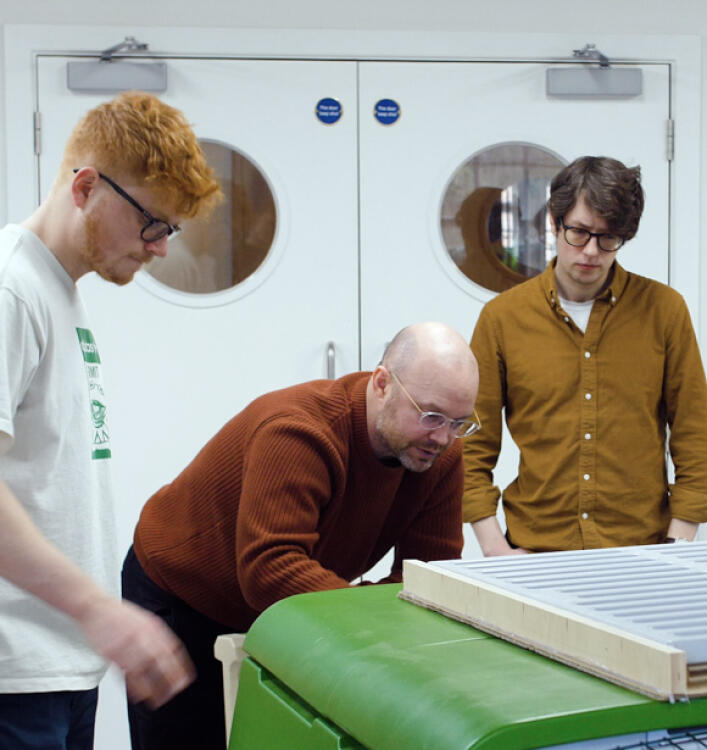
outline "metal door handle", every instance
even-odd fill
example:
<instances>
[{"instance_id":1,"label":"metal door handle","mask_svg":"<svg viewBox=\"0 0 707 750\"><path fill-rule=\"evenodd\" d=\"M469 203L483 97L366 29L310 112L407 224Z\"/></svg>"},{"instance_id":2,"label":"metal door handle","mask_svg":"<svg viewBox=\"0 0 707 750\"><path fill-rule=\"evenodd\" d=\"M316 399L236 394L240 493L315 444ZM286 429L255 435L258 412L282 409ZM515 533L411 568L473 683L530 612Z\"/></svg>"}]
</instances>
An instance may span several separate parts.
<instances>
[{"instance_id":1,"label":"metal door handle","mask_svg":"<svg viewBox=\"0 0 707 750\"><path fill-rule=\"evenodd\" d=\"M335 379L335 363L336 353L335 346L334 342L331 341L327 343L326 350L327 372L327 378L331 379Z\"/></svg>"}]
</instances>

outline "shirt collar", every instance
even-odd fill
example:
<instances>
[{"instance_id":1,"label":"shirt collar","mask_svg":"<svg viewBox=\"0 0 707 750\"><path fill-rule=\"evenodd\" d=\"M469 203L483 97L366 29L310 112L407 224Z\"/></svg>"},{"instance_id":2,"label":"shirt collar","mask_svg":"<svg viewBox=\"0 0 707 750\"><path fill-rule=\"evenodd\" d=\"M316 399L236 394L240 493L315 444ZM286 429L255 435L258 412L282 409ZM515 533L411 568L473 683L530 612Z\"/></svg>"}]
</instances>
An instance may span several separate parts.
<instances>
[{"instance_id":1,"label":"shirt collar","mask_svg":"<svg viewBox=\"0 0 707 750\"><path fill-rule=\"evenodd\" d=\"M609 285L596 299L606 301L613 306L617 304L626 286L629 275L615 260L613 267L613 276ZM559 294L557 290L554 272L557 258L553 258L546 268L539 277L547 300L553 309L560 308L560 303Z\"/></svg>"}]
</instances>

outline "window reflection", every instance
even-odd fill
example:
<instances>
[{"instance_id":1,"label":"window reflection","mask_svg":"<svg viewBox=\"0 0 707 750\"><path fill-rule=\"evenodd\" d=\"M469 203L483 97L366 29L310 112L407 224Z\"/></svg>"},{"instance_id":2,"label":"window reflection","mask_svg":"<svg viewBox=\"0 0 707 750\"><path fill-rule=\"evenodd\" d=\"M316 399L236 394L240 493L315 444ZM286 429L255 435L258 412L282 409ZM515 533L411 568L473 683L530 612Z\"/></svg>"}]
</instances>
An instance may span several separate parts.
<instances>
[{"instance_id":1,"label":"window reflection","mask_svg":"<svg viewBox=\"0 0 707 750\"><path fill-rule=\"evenodd\" d=\"M565 165L558 156L540 146L518 143L502 143L489 147L474 155L456 170L445 192L441 209L441 232L447 250L455 263L468 278L492 291L502 291L541 272L555 253L555 242L546 208L551 178Z\"/></svg>"},{"instance_id":2,"label":"window reflection","mask_svg":"<svg viewBox=\"0 0 707 750\"><path fill-rule=\"evenodd\" d=\"M155 259L145 268L154 278L171 288L190 293L203 294L222 291L238 284L251 275L264 261L272 245L276 227L276 211L273 195L266 180L255 164L234 149L218 142L202 140L201 145L209 163L215 170L224 194L224 200L206 219L193 219L182 222L183 232L169 243L167 257Z\"/></svg>"}]
</instances>

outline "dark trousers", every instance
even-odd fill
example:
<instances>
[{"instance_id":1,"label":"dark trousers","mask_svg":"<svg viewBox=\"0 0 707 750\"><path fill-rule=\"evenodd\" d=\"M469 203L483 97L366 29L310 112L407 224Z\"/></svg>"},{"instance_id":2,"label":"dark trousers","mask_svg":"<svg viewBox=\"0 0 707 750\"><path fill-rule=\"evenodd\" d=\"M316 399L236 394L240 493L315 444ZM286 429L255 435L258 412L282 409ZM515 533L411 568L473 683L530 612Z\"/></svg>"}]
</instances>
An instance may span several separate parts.
<instances>
[{"instance_id":1,"label":"dark trousers","mask_svg":"<svg viewBox=\"0 0 707 750\"><path fill-rule=\"evenodd\" d=\"M93 750L95 717L98 694L98 687L83 691L66 691L20 694L0 694L0 750Z\"/></svg>"},{"instance_id":2,"label":"dark trousers","mask_svg":"<svg viewBox=\"0 0 707 750\"><path fill-rule=\"evenodd\" d=\"M225 735L222 666L213 653L214 643L218 635L233 632L233 629L216 622L194 610L181 600L160 588L146 575L131 546L124 562L122 573L122 589L123 597L156 614L172 629L184 644L197 670L197 677L194 683L162 707L152 710L143 703L128 705L132 750L224 750L226 744Z\"/></svg>"}]
</instances>

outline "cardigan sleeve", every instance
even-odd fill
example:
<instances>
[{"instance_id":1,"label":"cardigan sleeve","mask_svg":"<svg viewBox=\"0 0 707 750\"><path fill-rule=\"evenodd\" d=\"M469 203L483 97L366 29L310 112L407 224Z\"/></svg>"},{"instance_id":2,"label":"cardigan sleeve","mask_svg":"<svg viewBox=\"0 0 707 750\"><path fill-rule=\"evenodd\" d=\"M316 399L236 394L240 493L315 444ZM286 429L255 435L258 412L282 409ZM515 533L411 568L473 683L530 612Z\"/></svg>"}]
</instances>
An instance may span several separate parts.
<instances>
[{"instance_id":1,"label":"cardigan sleeve","mask_svg":"<svg viewBox=\"0 0 707 750\"><path fill-rule=\"evenodd\" d=\"M461 506L461 499L463 488L463 465L461 453L458 447L454 446L450 450L450 454L442 459L448 465L443 468L439 481L432 486L419 511L405 530L396 544L394 560L390 575L383 582L398 582L402 580L402 560L413 559L424 561L455 559L461 556L463 544Z\"/></svg>"},{"instance_id":2,"label":"cardigan sleeve","mask_svg":"<svg viewBox=\"0 0 707 750\"><path fill-rule=\"evenodd\" d=\"M313 559L312 554L319 538L318 527L322 511L331 498L335 482L340 481L343 468L335 449L315 426L283 418L276 418L266 422L255 432L244 461L242 487L236 528L237 572L243 594L250 607L260 611L281 598L299 593L348 587L349 583Z\"/></svg>"}]
</instances>

